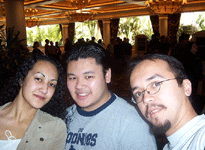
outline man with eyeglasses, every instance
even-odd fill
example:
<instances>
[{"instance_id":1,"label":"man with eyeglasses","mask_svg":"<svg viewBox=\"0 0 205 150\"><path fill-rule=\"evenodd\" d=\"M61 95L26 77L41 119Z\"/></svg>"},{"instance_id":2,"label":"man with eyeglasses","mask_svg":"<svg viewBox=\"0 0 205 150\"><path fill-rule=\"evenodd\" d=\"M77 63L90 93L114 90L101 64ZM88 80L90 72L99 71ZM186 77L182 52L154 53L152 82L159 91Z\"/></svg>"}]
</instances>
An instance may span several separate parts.
<instances>
[{"instance_id":1,"label":"man with eyeglasses","mask_svg":"<svg viewBox=\"0 0 205 150\"><path fill-rule=\"evenodd\" d=\"M169 142L169 143L165 145L164 150L205 150L205 115L198 116L192 106L190 101L191 99L190 95L192 91L191 87L191 83L186 74L183 65L176 59L172 57L167 55L154 54L152 55L147 55L141 56L134 58L130 65L130 83L133 96L132 100L136 105L141 112L143 116L147 121L151 123L151 130L157 134L165 134Z\"/></svg>"}]
</instances>

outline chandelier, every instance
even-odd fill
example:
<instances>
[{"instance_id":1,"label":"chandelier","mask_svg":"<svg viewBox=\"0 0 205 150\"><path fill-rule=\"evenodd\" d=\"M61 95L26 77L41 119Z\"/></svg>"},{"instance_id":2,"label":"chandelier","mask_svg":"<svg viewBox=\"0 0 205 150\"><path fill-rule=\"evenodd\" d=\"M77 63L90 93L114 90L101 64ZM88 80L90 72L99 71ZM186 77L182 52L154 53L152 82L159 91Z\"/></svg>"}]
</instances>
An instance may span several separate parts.
<instances>
[{"instance_id":1,"label":"chandelier","mask_svg":"<svg viewBox=\"0 0 205 150\"><path fill-rule=\"evenodd\" d=\"M93 18L93 14L89 13L71 13L69 16L71 20L78 22L82 22L86 21L94 19Z\"/></svg>"},{"instance_id":2,"label":"chandelier","mask_svg":"<svg viewBox=\"0 0 205 150\"><path fill-rule=\"evenodd\" d=\"M72 7L76 7L78 9L82 9L86 7L88 6L86 5L90 5L88 4L92 1L90 0L70 0L70 3Z\"/></svg>"},{"instance_id":3,"label":"chandelier","mask_svg":"<svg viewBox=\"0 0 205 150\"><path fill-rule=\"evenodd\" d=\"M82 12L82 10L79 12L75 12L77 11L71 12L65 12L65 15L68 16L69 20L78 22L82 22L86 21L93 20L96 13L94 12Z\"/></svg>"},{"instance_id":4,"label":"chandelier","mask_svg":"<svg viewBox=\"0 0 205 150\"><path fill-rule=\"evenodd\" d=\"M25 16L29 17L36 16L36 15L38 11L38 9L28 8L30 9L25 9Z\"/></svg>"},{"instance_id":5,"label":"chandelier","mask_svg":"<svg viewBox=\"0 0 205 150\"><path fill-rule=\"evenodd\" d=\"M160 14L171 14L177 11L180 7L186 3L187 3L187 0L146 0L145 5L151 8L155 13Z\"/></svg>"},{"instance_id":6,"label":"chandelier","mask_svg":"<svg viewBox=\"0 0 205 150\"><path fill-rule=\"evenodd\" d=\"M33 18L31 17L30 19L26 19L26 27L29 27L30 28L35 26L39 24L39 19L37 18Z\"/></svg>"},{"instance_id":7,"label":"chandelier","mask_svg":"<svg viewBox=\"0 0 205 150\"><path fill-rule=\"evenodd\" d=\"M66 16L68 16L69 20L75 21L78 22L82 22L87 21L93 19L94 19L94 15L96 14L90 11L82 12L82 9L86 8L89 4L90 4L91 0L70 0L70 2L71 6L78 10L77 11L79 12L76 12L76 10L72 12L66 12Z\"/></svg>"},{"instance_id":8,"label":"chandelier","mask_svg":"<svg viewBox=\"0 0 205 150\"><path fill-rule=\"evenodd\" d=\"M37 15L38 10L34 8L35 9L31 8L28 8L30 9L25 9L25 16L29 19L26 19L26 26L31 28L32 27L33 27L39 24L39 20L40 19L36 18L33 17Z\"/></svg>"}]
</instances>

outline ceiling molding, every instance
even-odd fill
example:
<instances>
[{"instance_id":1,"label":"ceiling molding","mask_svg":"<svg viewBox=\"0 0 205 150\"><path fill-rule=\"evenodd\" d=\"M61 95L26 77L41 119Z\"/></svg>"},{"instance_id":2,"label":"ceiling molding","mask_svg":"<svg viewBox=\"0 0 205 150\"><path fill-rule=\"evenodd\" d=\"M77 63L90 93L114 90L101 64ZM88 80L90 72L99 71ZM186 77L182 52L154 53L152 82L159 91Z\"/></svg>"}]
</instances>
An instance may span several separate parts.
<instances>
[{"instance_id":1,"label":"ceiling molding","mask_svg":"<svg viewBox=\"0 0 205 150\"><path fill-rule=\"evenodd\" d=\"M90 4L85 8L81 11L85 13L90 12L95 13L95 19L102 19L119 18L124 17L135 16L152 15L154 14L152 10L146 6L145 5L145 0L91 0ZM73 7L72 7L68 0L25 0L24 3L25 9L31 8L35 8L39 10L35 17L37 17L41 19L40 24L58 24L62 23L63 24L68 23L73 21L68 19L68 12L80 11ZM178 11L179 12L186 12L205 11L205 0L187 0L187 4L183 5ZM5 22L5 17L0 17L0 24L4 24Z\"/></svg>"}]
</instances>

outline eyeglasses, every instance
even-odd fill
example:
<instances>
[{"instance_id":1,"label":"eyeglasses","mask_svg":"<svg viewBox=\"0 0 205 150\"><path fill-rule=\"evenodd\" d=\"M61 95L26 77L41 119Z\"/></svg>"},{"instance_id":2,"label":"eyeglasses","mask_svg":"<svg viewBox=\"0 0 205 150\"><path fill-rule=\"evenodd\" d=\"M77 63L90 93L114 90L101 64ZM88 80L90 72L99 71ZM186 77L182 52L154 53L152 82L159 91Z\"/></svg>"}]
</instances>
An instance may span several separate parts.
<instances>
[{"instance_id":1,"label":"eyeglasses","mask_svg":"<svg viewBox=\"0 0 205 150\"><path fill-rule=\"evenodd\" d=\"M136 104L138 104L142 102L144 98L144 96L145 90L148 94L153 95L159 92L160 88L161 88L161 84L166 81L168 81L176 79L177 78L172 78L174 79L169 79L161 81L157 81L151 82L151 83L147 85L146 89L142 91L139 91L135 92L134 97L133 99L132 97L132 102Z\"/></svg>"}]
</instances>

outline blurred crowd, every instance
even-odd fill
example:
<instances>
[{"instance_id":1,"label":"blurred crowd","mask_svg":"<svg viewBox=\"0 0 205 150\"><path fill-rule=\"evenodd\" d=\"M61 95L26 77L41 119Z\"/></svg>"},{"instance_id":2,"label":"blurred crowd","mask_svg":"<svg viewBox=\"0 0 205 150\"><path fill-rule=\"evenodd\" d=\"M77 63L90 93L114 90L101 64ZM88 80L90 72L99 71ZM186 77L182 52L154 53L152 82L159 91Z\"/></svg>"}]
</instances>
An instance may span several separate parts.
<instances>
[{"instance_id":1,"label":"blurred crowd","mask_svg":"<svg viewBox=\"0 0 205 150\"><path fill-rule=\"evenodd\" d=\"M177 42L176 38L171 40L167 37L163 35L161 37L159 33L156 33L151 36L151 40L149 40L146 54L154 54L158 53L161 54L170 55L176 58L183 63L184 67L187 72L192 83L192 90L193 88L192 97L197 100L198 94L197 94L199 83L203 78L203 70L202 61L199 53L197 44L190 39L190 35L182 33ZM120 74L125 73L129 62L131 59L133 46L129 43L129 39L125 38L121 39L120 37L110 39L110 43L107 45L104 44L102 39L97 40L94 36L90 39L86 38L88 39L81 38L76 41L78 42L73 43L67 38L64 44L64 51L61 51L60 46L59 48L58 42L53 43L53 41L45 40L45 54L39 48L39 43L34 41L33 53L43 54L48 55L54 58L59 60L63 63L65 59L65 56L68 56L72 46L75 45L85 43L97 43L105 48L106 53L110 55L112 62L111 66L113 73ZM193 106L199 114L204 105L198 101L194 101Z\"/></svg>"}]
</instances>

